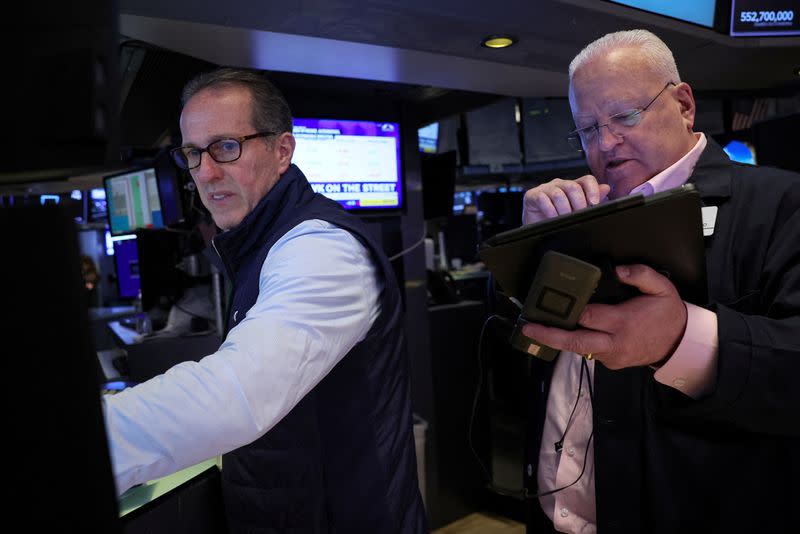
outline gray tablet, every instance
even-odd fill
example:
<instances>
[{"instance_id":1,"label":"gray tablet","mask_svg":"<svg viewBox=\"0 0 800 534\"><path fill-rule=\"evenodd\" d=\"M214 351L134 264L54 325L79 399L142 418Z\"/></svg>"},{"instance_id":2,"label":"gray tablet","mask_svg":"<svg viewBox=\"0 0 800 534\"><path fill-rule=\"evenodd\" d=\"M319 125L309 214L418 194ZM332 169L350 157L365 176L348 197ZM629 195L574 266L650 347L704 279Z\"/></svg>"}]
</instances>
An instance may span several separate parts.
<instances>
[{"instance_id":1,"label":"gray tablet","mask_svg":"<svg viewBox=\"0 0 800 534\"><path fill-rule=\"evenodd\" d=\"M671 280L684 300L703 306L707 304L707 286L700 195L692 184L649 196L633 195L498 234L480 245L479 255L503 291L509 296L524 301L542 256L550 249L601 267L603 275L591 302L615 303L637 294L633 288L618 282L613 273L614 265L641 263L653 267Z\"/></svg>"}]
</instances>

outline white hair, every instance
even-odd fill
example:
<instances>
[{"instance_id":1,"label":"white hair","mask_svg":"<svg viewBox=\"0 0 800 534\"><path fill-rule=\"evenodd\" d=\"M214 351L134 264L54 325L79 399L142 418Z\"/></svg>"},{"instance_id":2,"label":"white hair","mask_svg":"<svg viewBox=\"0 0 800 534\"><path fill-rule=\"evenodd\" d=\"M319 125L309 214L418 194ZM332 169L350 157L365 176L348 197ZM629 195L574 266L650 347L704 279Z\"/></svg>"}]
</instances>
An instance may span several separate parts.
<instances>
[{"instance_id":1,"label":"white hair","mask_svg":"<svg viewBox=\"0 0 800 534\"><path fill-rule=\"evenodd\" d=\"M639 29L610 33L588 44L571 62L569 68L570 86L575 72L586 63L597 57L602 56L614 50L622 48L637 48L652 71L663 78L664 82L671 81L677 84L681 82L673 54L663 41L654 34L646 30Z\"/></svg>"}]
</instances>

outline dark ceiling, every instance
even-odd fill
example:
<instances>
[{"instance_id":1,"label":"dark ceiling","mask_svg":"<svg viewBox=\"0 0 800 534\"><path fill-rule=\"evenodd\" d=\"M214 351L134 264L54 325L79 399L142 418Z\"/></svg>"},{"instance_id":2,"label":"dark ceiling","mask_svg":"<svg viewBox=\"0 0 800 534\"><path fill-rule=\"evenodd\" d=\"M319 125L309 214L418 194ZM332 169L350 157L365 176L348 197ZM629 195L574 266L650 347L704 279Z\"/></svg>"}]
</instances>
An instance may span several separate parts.
<instances>
[{"instance_id":1,"label":"dark ceiling","mask_svg":"<svg viewBox=\"0 0 800 534\"><path fill-rule=\"evenodd\" d=\"M299 0L278 3L259 0L229 0L225 3L151 0L119 0L119 33L130 49L141 46L157 52L147 54L143 62L123 75L123 116L132 114L142 131L127 128L132 146L155 146L166 130L163 121L173 125L177 110L158 107L168 84L177 93L197 65L219 64L236 65L269 71L279 86L289 93L322 94L353 98L413 101L417 119L424 123L477 107L503 96L526 97L564 97L567 89L567 65L585 44L609 32L642 27L657 33L673 49L683 79L691 84L700 98L721 95L763 96L800 95L800 38L768 38L735 39L709 29L599 0L493 0L488 2L442 0ZM482 37L499 32L515 35L519 42L509 49L493 50L479 46ZM79 178L95 184L99 175L90 174ZM123 66L137 63L122 56ZM177 107L176 99L162 105Z\"/></svg>"},{"instance_id":2,"label":"dark ceiling","mask_svg":"<svg viewBox=\"0 0 800 534\"><path fill-rule=\"evenodd\" d=\"M218 64L232 64L268 70L404 83L421 86L525 97L565 96L566 90L566 69L570 60L586 43L610 31L640 27L650 29L663 38L675 54L683 78L700 91L798 90L800 79L794 72L800 65L800 38L735 39L705 28L599 0L494 0L486 2L445 0L297 0L293 2L270 2L251 0L228 0L225 4L158 0L120 0L122 34ZM482 36L495 33L511 33L520 41L510 49L492 50L479 46Z\"/></svg>"}]
</instances>

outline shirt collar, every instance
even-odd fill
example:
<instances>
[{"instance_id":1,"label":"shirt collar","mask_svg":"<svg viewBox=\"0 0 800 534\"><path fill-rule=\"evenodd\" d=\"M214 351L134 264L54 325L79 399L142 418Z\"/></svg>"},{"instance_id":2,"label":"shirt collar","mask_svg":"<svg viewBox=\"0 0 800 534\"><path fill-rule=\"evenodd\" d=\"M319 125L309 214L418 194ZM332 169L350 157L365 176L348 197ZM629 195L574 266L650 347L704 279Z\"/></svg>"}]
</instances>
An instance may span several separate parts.
<instances>
[{"instance_id":1,"label":"shirt collar","mask_svg":"<svg viewBox=\"0 0 800 534\"><path fill-rule=\"evenodd\" d=\"M697 162L704 150L707 144L706 136L702 133L696 133L696 143L692 149L676 162L651 178L651 179L631 190L630 195L640 193L647 196L680 186L687 182L692 173Z\"/></svg>"}]
</instances>

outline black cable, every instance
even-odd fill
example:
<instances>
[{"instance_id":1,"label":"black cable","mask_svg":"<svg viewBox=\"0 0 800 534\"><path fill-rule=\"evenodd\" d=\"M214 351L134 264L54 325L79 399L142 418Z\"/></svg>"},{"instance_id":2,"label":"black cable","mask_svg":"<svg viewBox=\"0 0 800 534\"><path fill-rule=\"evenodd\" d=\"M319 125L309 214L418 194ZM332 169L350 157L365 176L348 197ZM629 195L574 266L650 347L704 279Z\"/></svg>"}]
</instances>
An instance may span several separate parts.
<instances>
[{"instance_id":1,"label":"black cable","mask_svg":"<svg viewBox=\"0 0 800 534\"><path fill-rule=\"evenodd\" d=\"M581 472L578 477L571 483L556 489L540 492L533 495L529 495L525 487L524 494L525 499L537 499L544 496L550 495L568 488L577 483L582 477L585 471L589 452L593 438L594 429L593 428L587 441ZM587 385L589 390L590 404L593 411L593 389L591 383L591 376L588 370L588 365L586 359L582 357L581 368L581 379L585 370L587 377ZM578 400L580 398L582 379L579 386ZM566 434L566 429L560 441L562 442Z\"/></svg>"},{"instance_id":2,"label":"black cable","mask_svg":"<svg viewBox=\"0 0 800 534\"><path fill-rule=\"evenodd\" d=\"M529 495L526 488L524 492L526 499L537 499L544 496L550 495L568 488L577 483L581 478L585 472L588 455L588 451L593 438L593 429L588 438L586 452L585 450L582 469L578 477L571 483L556 489L537 493L533 495Z\"/></svg>"},{"instance_id":3,"label":"black cable","mask_svg":"<svg viewBox=\"0 0 800 534\"><path fill-rule=\"evenodd\" d=\"M403 256L414 249L423 244L427 236L427 222L423 220L423 230L421 238L413 244L397 253L393 255L388 257L388 261L392 262Z\"/></svg>"},{"instance_id":4,"label":"black cable","mask_svg":"<svg viewBox=\"0 0 800 534\"><path fill-rule=\"evenodd\" d=\"M490 484L492 478L473 446L472 435L473 424L478 400L482 386L483 373L482 366L483 339L486 327L491 320L496 318L505 319L500 316L495 314L488 317L483 325L480 333L477 353L478 359L478 379L476 387L476 391L473 400L468 431L468 443L472 452Z\"/></svg>"},{"instance_id":5,"label":"black cable","mask_svg":"<svg viewBox=\"0 0 800 534\"><path fill-rule=\"evenodd\" d=\"M555 489L537 493L532 495L528 494L528 489L524 488L520 491L500 487L493 484L491 475L474 448L472 440L473 424L478 400L482 386L483 372L482 360L483 352L483 339L487 325L493 319L499 318L508 321L504 317L494 314L487 318L481 329L478 346L478 380L473 400L468 432L468 444L477 462L481 468L488 482L488 487L496 493L501 495L532 500L564 490L578 483L584 474L587 466L588 455L593 439L594 429L590 434L586 445L581 472L575 480L564 486ZM584 373L586 374L591 406L593 410L594 401L593 396L593 389L586 359L582 359L578 394L565 429L560 439L555 445L563 443L570 426L582 392L582 386Z\"/></svg>"},{"instance_id":6,"label":"black cable","mask_svg":"<svg viewBox=\"0 0 800 534\"><path fill-rule=\"evenodd\" d=\"M579 380L579 387L577 396L564 430L560 438L554 445L556 452L561 452L563 446L563 442L570 427L572 423L574 414L578 405L580 400L580 396L582 392L582 386L584 374L584 365L581 365L581 368Z\"/></svg>"}]
</instances>

